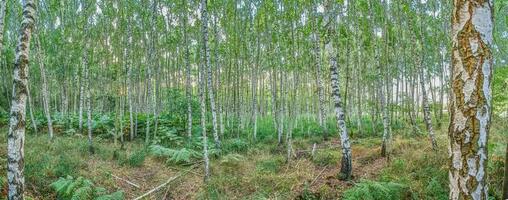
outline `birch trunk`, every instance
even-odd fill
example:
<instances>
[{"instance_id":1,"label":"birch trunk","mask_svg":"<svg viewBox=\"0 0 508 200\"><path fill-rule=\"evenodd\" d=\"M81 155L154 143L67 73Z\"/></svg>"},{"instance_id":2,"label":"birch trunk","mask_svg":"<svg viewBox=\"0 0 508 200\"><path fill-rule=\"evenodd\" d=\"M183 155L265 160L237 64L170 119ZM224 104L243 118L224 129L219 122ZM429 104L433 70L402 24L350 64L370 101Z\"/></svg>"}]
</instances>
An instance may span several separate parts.
<instances>
[{"instance_id":1,"label":"birch trunk","mask_svg":"<svg viewBox=\"0 0 508 200\"><path fill-rule=\"evenodd\" d=\"M150 25L152 26L150 35L149 50L149 55L150 62L147 66L147 97L146 97L148 109L147 108L146 129L145 144L148 145L150 140L150 115L155 112L154 111L153 99L152 88L152 72L151 68L155 63L155 44L156 14L157 0L152 0L152 7L151 11L152 16Z\"/></svg>"},{"instance_id":2,"label":"birch trunk","mask_svg":"<svg viewBox=\"0 0 508 200\"><path fill-rule=\"evenodd\" d=\"M131 79L132 75L132 68L129 62L129 53L128 48L129 50L132 46L132 33L131 26L127 25L128 30L128 34L127 38L128 42L128 47L124 49L125 65L126 63L127 71L127 78L126 76L127 82L127 97L129 109L130 130L130 132L129 136L131 141L134 140L135 130L133 111L132 91L131 91L133 88Z\"/></svg>"},{"instance_id":3,"label":"birch trunk","mask_svg":"<svg viewBox=\"0 0 508 200\"><path fill-rule=\"evenodd\" d=\"M487 166L488 152L487 143L491 118L491 82L493 59L491 48L493 41L493 1L454 0L452 20L452 89L450 107L451 116L449 128L450 148L449 176L450 186L449 200L462 199L488 199L487 174L486 170Z\"/></svg>"},{"instance_id":4,"label":"birch trunk","mask_svg":"<svg viewBox=\"0 0 508 200\"><path fill-rule=\"evenodd\" d=\"M221 149L221 143L218 135L217 116L216 107L214 94L213 79L212 67L210 61L210 52L208 44L208 15L206 5L206 0L202 0L203 6L201 11L202 23L203 49L204 57L204 63L206 67L207 71L207 83L208 95L210 102L210 107L212 115L213 135L216 148Z\"/></svg>"},{"instance_id":5,"label":"birch trunk","mask_svg":"<svg viewBox=\"0 0 508 200\"><path fill-rule=\"evenodd\" d=\"M189 61L189 51L187 33L187 23L188 13L184 11L183 24L183 34L185 45L184 43L185 51L184 55L185 57L186 79L186 86L187 110L187 135L190 139L192 136L192 126L193 122L192 115L192 98L191 71L191 67ZM184 0L185 7L186 9L187 4Z\"/></svg>"},{"instance_id":6,"label":"birch trunk","mask_svg":"<svg viewBox=\"0 0 508 200\"><path fill-rule=\"evenodd\" d=\"M331 79L332 95L334 99L334 105L337 123L339 130L342 149L341 169L340 171L341 179L346 180L350 180L352 177L352 157L351 146L347 130L347 126L346 126L344 110L342 104L342 100L340 94L339 79L338 70L335 52L331 50L330 55L330 63Z\"/></svg>"},{"instance_id":7,"label":"birch trunk","mask_svg":"<svg viewBox=\"0 0 508 200\"><path fill-rule=\"evenodd\" d=\"M314 33L314 54L316 70L316 82L318 97L318 120L319 124L323 130L323 136L326 141L328 136L327 129L325 123L325 114L326 116L325 109L324 94L321 65L321 60L320 41L319 32L316 30ZM317 18L316 20L316 27L317 25Z\"/></svg>"},{"instance_id":8,"label":"birch trunk","mask_svg":"<svg viewBox=\"0 0 508 200\"><path fill-rule=\"evenodd\" d=\"M257 81L259 63L260 57L260 43L258 38L257 45L257 61L253 67L252 68L252 78L251 82L252 88L252 110L253 130L253 140L256 141L257 139L257 116L258 112L257 101L257 89L258 79Z\"/></svg>"},{"instance_id":9,"label":"birch trunk","mask_svg":"<svg viewBox=\"0 0 508 200\"><path fill-rule=\"evenodd\" d=\"M201 123L203 142L203 147L204 169L204 181L207 182L209 178L210 174L209 168L208 147L207 135L206 130L206 90L207 84L205 80L205 73L206 67L204 63L200 65L199 76L199 94L200 98L201 118ZM203 32L205 32L206 21L206 14L207 0L201 0L201 14L203 21ZM203 36L203 40L208 37ZM206 53L204 48L202 53ZM202 41L206 43L206 40Z\"/></svg>"},{"instance_id":10,"label":"birch trunk","mask_svg":"<svg viewBox=\"0 0 508 200\"><path fill-rule=\"evenodd\" d=\"M377 71L378 83L378 89L379 99L381 106L381 110L383 125L383 130L382 143L381 154L383 157L387 157L390 153L390 149L389 145L391 136L390 133L390 125L388 113L388 107L385 94L386 87L384 79L384 76L382 72L381 65L379 62L379 56L377 50L376 52L377 67L378 73Z\"/></svg>"},{"instance_id":11,"label":"birch trunk","mask_svg":"<svg viewBox=\"0 0 508 200\"><path fill-rule=\"evenodd\" d=\"M7 161L7 171L8 191L7 198L10 200L23 200L25 187L24 180L24 146L25 142L26 108L28 81L28 71L30 43L32 31L35 19L35 3L31 0L23 0L23 14L16 51L13 80L12 104L11 105L9 129L7 140L8 144Z\"/></svg>"},{"instance_id":12,"label":"birch trunk","mask_svg":"<svg viewBox=\"0 0 508 200\"><path fill-rule=\"evenodd\" d=\"M49 104L50 99L49 98L50 96L47 84L46 69L45 70L44 60L41 51L42 51L39 37L36 37L37 54L41 76L42 82L42 96L44 112L47 120L47 124L49 137L50 140L53 140L53 134L54 136L52 122L50 111Z\"/></svg>"},{"instance_id":13,"label":"birch trunk","mask_svg":"<svg viewBox=\"0 0 508 200\"><path fill-rule=\"evenodd\" d=\"M2 50L3 48L4 28L5 27L4 25L6 12L7 0L0 0L0 50ZM2 52L0 51L0 58L2 58Z\"/></svg>"},{"instance_id":14,"label":"birch trunk","mask_svg":"<svg viewBox=\"0 0 508 200\"><path fill-rule=\"evenodd\" d=\"M422 97L423 111L425 124L428 132L432 147L433 150L437 150L437 144L432 124L430 109L427 92L425 86L425 76L422 68L420 59L415 59L417 60L419 67L420 82L422 93Z\"/></svg>"}]
</instances>

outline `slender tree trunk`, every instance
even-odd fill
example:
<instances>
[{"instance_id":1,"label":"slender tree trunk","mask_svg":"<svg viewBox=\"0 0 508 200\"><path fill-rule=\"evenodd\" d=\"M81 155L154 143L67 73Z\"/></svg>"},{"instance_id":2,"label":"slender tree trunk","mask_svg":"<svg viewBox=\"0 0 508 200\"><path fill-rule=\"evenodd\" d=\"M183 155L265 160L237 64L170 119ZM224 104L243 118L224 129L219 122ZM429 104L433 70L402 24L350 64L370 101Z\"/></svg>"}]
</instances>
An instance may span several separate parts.
<instances>
[{"instance_id":1,"label":"slender tree trunk","mask_svg":"<svg viewBox=\"0 0 508 200\"><path fill-rule=\"evenodd\" d=\"M124 60L127 70L127 78L126 76L127 82L127 98L129 109L129 110L130 132L129 137L131 141L134 140L135 130L133 107L133 102L132 97L133 99L132 93L133 87L131 79L132 77L132 69L129 58L129 50L132 46L132 34L131 25L127 23L127 29L128 34L127 38L128 42L128 47L124 49Z\"/></svg>"},{"instance_id":2,"label":"slender tree trunk","mask_svg":"<svg viewBox=\"0 0 508 200\"><path fill-rule=\"evenodd\" d=\"M489 133L491 117L491 82L493 62L493 57L491 49L493 42L493 1L489 1L455 0L452 15L452 90L450 106L451 116L449 129L450 149L449 175L450 185L449 199L455 200L462 199L488 199L487 176L486 172L488 155L487 141Z\"/></svg>"},{"instance_id":3,"label":"slender tree trunk","mask_svg":"<svg viewBox=\"0 0 508 200\"><path fill-rule=\"evenodd\" d=\"M80 83L79 90L79 113L78 111L79 119L79 133L82 134L83 134L83 114L84 98L85 100L84 93L84 87L85 83L84 78L84 73L86 66L83 65L82 67L80 79L79 85Z\"/></svg>"},{"instance_id":4,"label":"slender tree trunk","mask_svg":"<svg viewBox=\"0 0 508 200\"><path fill-rule=\"evenodd\" d=\"M202 6L204 6L201 11L202 23L203 48L204 63L207 69L207 81L208 95L210 102L210 107L212 115L213 134L216 148L221 149L221 143L218 135L217 116L216 107L214 94L213 79L212 67L210 63L210 52L208 44L208 15L206 5L206 0L202 0Z\"/></svg>"},{"instance_id":5,"label":"slender tree trunk","mask_svg":"<svg viewBox=\"0 0 508 200\"><path fill-rule=\"evenodd\" d=\"M150 141L150 115L154 113L155 107L155 105L153 105L152 82L152 66L150 65L155 65L156 60L155 55L156 29L156 22L157 8L156 10L157 4L157 0L152 0L152 7L151 11L152 16L150 25L152 26L150 35L151 35L149 46L149 57L150 61L147 67L147 105L148 107L146 121L146 129L145 144L148 145Z\"/></svg>"},{"instance_id":6,"label":"slender tree trunk","mask_svg":"<svg viewBox=\"0 0 508 200\"><path fill-rule=\"evenodd\" d=\"M51 96L48 89L47 82L46 71L43 57L41 52L42 50L40 43L40 41L39 37L35 37L37 49L37 57L38 59L41 76L42 84L42 96L44 111L47 121L48 131L50 140L53 140L53 134L54 136L52 122L50 111L50 104L49 106L50 96Z\"/></svg>"},{"instance_id":7,"label":"slender tree trunk","mask_svg":"<svg viewBox=\"0 0 508 200\"><path fill-rule=\"evenodd\" d=\"M317 27L315 27L314 38L314 53L316 69L316 82L318 97L318 120L319 124L323 130L323 136L325 140L327 140L328 134L327 128L325 123L326 117L324 95L323 83L322 76L321 61L320 40L319 33L317 29ZM317 17L316 19L315 26L319 26L317 24Z\"/></svg>"},{"instance_id":8,"label":"slender tree trunk","mask_svg":"<svg viewBox=\"0 0 508 200\"><path fill-rule=\"evenodd\" d=\"M352 157L351 146L347 130L344 111L342 104L342 100L340 94L339 79L338 70L335 52L332 50L330 53L330 65L331 77L332 95L334 99L335 104L334 104L337 123L339 130L342 149L341 169L340 171L341 175L341 179L346 180L351 179L352 175Z\"/></svg>"},{"instance_id":9,"label":"slender tree trunk","mask_svg":"<svg viewBox=\"0 0 508 200\"><path fill-rule=\"evenodd\" d=\"M89 75L88 56L88 49L89 48L85 47L83 59L84 71L84 79L86 90L86 103L85 101L87 108L87 116L88 136L88 145L89 153L94 155L95 151L93 146L92 129L92 118L91 113L92 115L91 96L91 87ZM88 43L84 45L88 47Z\"/></svg>"},{"instance_id":10,"label":"slender tree trunk","mask_svg":"<svg viewBox=\"0 0 508 200\"><path fill-rule=\"evenodd\" d=\"M429 107L427 92L425 86L425 78L423 70L421 65L421 61L418 60L420 59L416 59L418 63L419 66L420 82L422 93L422 97L423 111L425 123L428 132L432 147L433 150L437 150L437 144L432 124L430 109L430 105Z\"/></svg>"},{"instance_id":11,"label":"slender tree trunk","mask_svg":"<svg viewBox=\"0 0 508 200\"><path fill-rule=\"evenodd\" d=\"M18 43L16 48L16 52L14 68L12 102L11 106L9 130L7 140L8 145L7 162L7 174L8 190L7 199L12 200L24 200L24 193L25 185L24 176L24 147L25 141L26 107L28 80L30 41L35 19L35 3L31 0L23 0L23 15L19 33Z\"/></svg>"},{"instance_id":12,"label":"slender tree trunk","mask_svg":"<svg viewBox=\"0 0 508 200\"><path fill-rule=\"evenodd\" d=\"M257 116L258 112L257 101L257 95L258 95L257 91L258 79L257 81L258 75L258 71L260 56L260 44L259 39L258 37L257 46L257 57L256 61L255 66L252 67L252 78L251 82L252 88L252 110L253 130L253 140L256 141L257 139Z\"/></svg>"},{"instance_id":13,"label":"slender tree trunk","mask_svg":"<svg viewBox=\"0 0 508 200\"><path fill-rule=\"evenodd\" d=\"M201 123L203 142L203 147L204 169L204 181L207 182L209 178L210 174L209 168L208 147L207 135L206 130L206 90L207 84L205 78L206 62L200 65L199 76L199 94L200 98L201 116ZM206 30L207 23L206 16L207 18L206 10L207 4L207 0L201 0L201 14L203 21L203 32L207 31ZM207 37L204 33L203 39L206 39L202 42L206 43ZM203 54L207 54L205 48L203 48Z\"/></svg>"},{"instance_id":14,"label":"slender tree trunk","mask_svg":"<svg viewBox=\"0 0 508 200\"><path fill-rule=\"evenodd\" d=\"M183 34L185 45L184 43L185 51L184 55L185 57L186 79L186 87L187 111L187 135L190 139L192 136L192 126L193 122L192 115L192 88L191 81L192 83L191 76L191 67L189 61L189 51L187 33L187 23L188 13L184 11L183 24ZM187 8L187 2L184 0L184 7Z\"/></svg>"},{"instance_id":15,"label":"slender tree trunk","mask_svg":"<svg viewBox=\"0 0 508 200\"><path fill-rule=\"evenodd\" d=\"M505 165L504 180L503 195L503 199L508 199L508 144L507 144L505 156Z\"/></svg>"},{"instance_id":16,"label":"slender tree trunk","mask_svg":"<svg viewBox=\"0 0 508 200\"><path fill-rule=\"evenodd\" d=\"M30 86L31 85L27 84L27 95L28 103L30 110L29 109L31 121L34 129L34 133L37 134L38 134L37 124L35 120L34 113L34 109L32 101L30 89L29 90ZM28 77L28 81L30 82L30 80Z\"/></svg>"},{"instance_id":17,"label":"slender tree trunk","mask_svg":"<svg viewBox=\"0 0 508 200\"><path fill-rule=\"evenodd\" d=\"M381 82L380 80L380 92L379 90L380 98L379 96L382 109L383 125L383 140L381 153L383 157L389 156L387 155L390 154L389 144L390 142L389 141L391 137L390 128L390 124L389 120L387 104L385 96L385 87L382 80ZM379 72L377 73L381 74L381 69L382 68L378 67Z\"/></svg>"}]
</instances>

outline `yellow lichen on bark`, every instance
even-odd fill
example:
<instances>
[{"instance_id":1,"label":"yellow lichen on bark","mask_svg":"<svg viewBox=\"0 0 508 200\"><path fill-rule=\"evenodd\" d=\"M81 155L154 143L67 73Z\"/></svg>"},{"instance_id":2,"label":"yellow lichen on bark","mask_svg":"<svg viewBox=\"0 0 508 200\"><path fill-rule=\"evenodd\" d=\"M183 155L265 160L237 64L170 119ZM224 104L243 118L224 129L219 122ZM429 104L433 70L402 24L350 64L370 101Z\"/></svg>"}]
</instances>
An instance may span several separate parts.
<instances>
[{"instance_id":1,"label":"yellow lichen on bark","mask_svg":"<svg viewBox=\"0 0 508 200\"><path fill-rule=\"evenodd\" d=\"M449 173L450 183L450 199L487 199L486 173L487 147L487 137L489 130L491 103L490 80L492 72L492 57L490 47L492 43L492 2L488 1L460 0L455 0L452 18L452 90L450 106L451 120L449 128L450 148L450 169Z\"/></svg>"}]
</instances>

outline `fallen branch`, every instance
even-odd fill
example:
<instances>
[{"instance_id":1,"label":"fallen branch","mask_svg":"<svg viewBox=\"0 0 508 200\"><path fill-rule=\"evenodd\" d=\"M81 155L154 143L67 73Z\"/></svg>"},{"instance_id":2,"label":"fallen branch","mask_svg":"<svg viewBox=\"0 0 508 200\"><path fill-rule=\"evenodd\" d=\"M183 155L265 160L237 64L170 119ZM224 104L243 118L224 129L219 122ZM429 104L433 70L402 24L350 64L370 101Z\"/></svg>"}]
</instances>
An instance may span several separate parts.
<instances>
[{"instance_id":1,"label":"fallen branch","mask_svg":"<svg viewBox=\"0 0 508 200\"><path fill-rule=\"evenodd\" d=\"M183 172L181 172L177 175L170 178L165 182L162 184L156 187L142 195L134 199L135 200L139 200L143 198L160 189L176 179L182 176L187 174L188 173L193 169L196 167L194 166L191 167L191 168Z\"/></svg>"},{"instance_id":2,"label":"fallen branch","mask_svg":"<svg viewBox=\"0 0 508 200\"><path fill-rule=\"evenodd\" d=\"M321 169L321 172L317 175L319 176L316 176L312 182L310 184L311 187L313 184L321 175L327 168L326 166L325 169L324 167L322 171Z\"/></svg>"},{"instance_id":3,"label":"fallen branch","mask_svg":"<svg viewBox=\"0 0 508 200\"><path fill-rule=\"evenodd\" d=\"M113 174L109 174L113 177L116 178L125 182L132 186L133 186L139 189L140 187L140 186L132 182L117 176Z\"/></svg>"}]
</instances>

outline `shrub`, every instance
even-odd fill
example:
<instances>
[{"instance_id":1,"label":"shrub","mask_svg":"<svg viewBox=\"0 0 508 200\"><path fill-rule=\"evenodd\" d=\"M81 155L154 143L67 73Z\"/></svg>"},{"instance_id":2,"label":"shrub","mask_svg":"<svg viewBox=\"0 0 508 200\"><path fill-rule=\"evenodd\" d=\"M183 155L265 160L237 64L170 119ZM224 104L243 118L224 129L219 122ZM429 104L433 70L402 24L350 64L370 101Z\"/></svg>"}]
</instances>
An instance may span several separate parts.
<instances>
[{"instance_id":1,"label":"shrub","mask_svg":"<svg viewBox=\"0 0 508 200\"><path fill-rule=\"evenodd\" d=\"M352 188L345 191L343 195L343 200L395 200L406 199L410 195L409 188L406 186L401 184L390 182L382 182L370 181L364 180L357 184Z\"/></svg>"},{"instance_id":2,"label":"shrub","mask_svg":"<svg viewBox=\"0 0 508 200\"><path fill-rule=\"evenodd\" d=\"M145 160L147 153L147 151L143 149L141 150L135 151L134 153L129 156L128 156L127 160L127 164L132 167L138 167L142 166Z\"/></svg>"}]
</instances>

